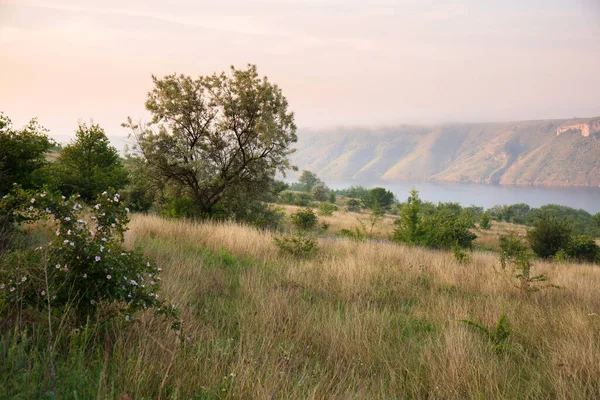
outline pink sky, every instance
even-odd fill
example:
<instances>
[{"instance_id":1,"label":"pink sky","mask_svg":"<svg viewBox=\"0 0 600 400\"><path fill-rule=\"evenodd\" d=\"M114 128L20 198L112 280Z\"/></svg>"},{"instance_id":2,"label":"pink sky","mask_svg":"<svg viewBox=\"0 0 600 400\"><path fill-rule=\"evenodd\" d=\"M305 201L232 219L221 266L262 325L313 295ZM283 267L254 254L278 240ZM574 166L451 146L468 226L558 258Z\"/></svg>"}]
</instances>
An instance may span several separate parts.
<instances>
[{"instance_id":1,"label":"pink sky","mask_svg":"<svg viewBox=\"0 0 600 400\"><path fill-rule=\"evenodd\" d=\"M127 135L119 125L129 116L143 117L145 96L151 86L151 74L161 75L174 72L196 75L226 70L229 65L257 64L259 71L281 86L301 128L340 125L376 125L412 122L483 121L600 116L600 9L596 0L510 0L502 2L479 0L434 1L398 0L218 1L60 1L46 0L16 1L0 0L0 108L19 126L35 115L57 138L72 134L78 119L94 119L113 137Z\"/></svg>"}]
</instances>

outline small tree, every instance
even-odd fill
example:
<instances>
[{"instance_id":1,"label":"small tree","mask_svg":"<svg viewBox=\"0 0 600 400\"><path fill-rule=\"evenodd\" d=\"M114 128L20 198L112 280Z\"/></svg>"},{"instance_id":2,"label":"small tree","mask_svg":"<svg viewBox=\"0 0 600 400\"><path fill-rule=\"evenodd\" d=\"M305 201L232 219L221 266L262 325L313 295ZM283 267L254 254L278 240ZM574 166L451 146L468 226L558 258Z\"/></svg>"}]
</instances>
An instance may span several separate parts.
<instances>
[{"instance_id":1,"label":"small tree","mask_svg":"<svg viewBox=\"0 0 600 400\"><path fill-rule=\"evenodd\" d=\"M479 227L482 229L487 230L491 229L492 224L491 219L488 213L487 212L483 212L485 213L481 214L479 222Z\"/></svg>"},{"instance_id":2,"label":"small tree","mask_svg":"<svg viewBox=\"0 0 600 400\"><path fill-rule=\"evenodd\" d=\"M542 215L535 223L533 228L527 232L527 239L534 252L540 257L545 258L549 258L553 256L561 249L567 249L571 240L572 232L572 226L565 220L560 220L551 215Z\"/></svg>"},{"instance_id":3,"label":"small tree","mask_svg":"<svg viewBox=\"0 0 600 400\"><path fill-rule=\"evenodd\" d=\"M128 183L128 175L121 162L116 148L110 145L109 140L104 131L99 125L95 124L88 126L84 123L80 123L76 132L76 138L62 150L56 164L56 170L61 191L66 195L79 194L85 201L91 201L100 193L111 187L117 190L122 188Z\"/></svg>"},{"instance_id":4,"label":"small tree","mask_svg":"<svg viewBox=\"0 0 600 400\"><path fill-rule=\"evenodd\" d=\"M393 193L381 187L377 187L370 190L365 200L365 204L368 208L372 208L375 204L382 209L387 209L395 202L395 197Z\"/></svg>"},{"instance_id":5,"label":"small tree","mask_svg":"<svg viewBox=\"0 0 600 400\"><path fill-rule=\"evenodd\" d=\"M321 183L321 181L317 176L317 175L312 172L307 170L303 170L298 180L300 184L302 184L306 192L307 191L311 191L313 187L319 183Z\"/></svg>"},{"instance_id":6,"label":"small tree","mask_svg":"<svg viewBox=\"0 0 600 400\"><path fill-rule=\"evenodd\" d=\"M396 222L397 226L394 231L393 236L394 240L412 244L420 244L425 233L422 225L421 206L421 200L416 189L413 188L407 201L400 211L400 218Z\"/></svg>"},{"instance_id":7,"label":"small tree","mask_svg":"<svg viewBox=\"0 0 600 400\"><path fill-rule=\"evenodd\" d=\"M47 136L47 130L38 124L37 120L32 119L26 127L20 130L15 130L10 119L2 113L0 113L0 196L6 194L12 189L13 183L16 183L24 188L34 188L37 186L34 182L33 174L47 164L45 155L51 149L54 144L52 140Z\"/></svg>"},{"instance_id":8,"label":"small tree","mask_svg":"<svg viewBox=\"0 0 600 400\"><path fill-rule=\"evenodd\" d=\"M231 72L193 78L185 75L169 75L162 78L153 77L154 87L148 95L146 109L153 115L149 126L134 124L130 118L124 126L130 128L136 143L133 153L146 161L150 177L176 187L190 196L201 214L210 215L215 207L229 197L244 198L246 202L259 200L270 191L271 184L277 172L285 173L291 166L288 157L293 151L290 147L297 139L293 113L288 110L288 104L280 88L264 78L259 77L256 66L250 65L244 71L231 67Z\"/></svg>"},{"instance_id":9,"label":"small tree","mask_svg":"<svg viewBox=\"0 0 600 400\"><path fill-rule=\"evenodd\" d=\"M304 208L291 215L292 222L298 229L306 231L315 229L318 222L318 218L311 208Z\"/></svg>"},{"instance_id":10,"label":"small tree","mask_svg":"<svg viewBox=\"0 0 600 400\"><path fill-rule=\"evenodd\" d=\"M313 186L310 192L315 200L323 202L327 201L328 199L329 190L323 182L319 182Z\"/></svg>"}]
</instances>

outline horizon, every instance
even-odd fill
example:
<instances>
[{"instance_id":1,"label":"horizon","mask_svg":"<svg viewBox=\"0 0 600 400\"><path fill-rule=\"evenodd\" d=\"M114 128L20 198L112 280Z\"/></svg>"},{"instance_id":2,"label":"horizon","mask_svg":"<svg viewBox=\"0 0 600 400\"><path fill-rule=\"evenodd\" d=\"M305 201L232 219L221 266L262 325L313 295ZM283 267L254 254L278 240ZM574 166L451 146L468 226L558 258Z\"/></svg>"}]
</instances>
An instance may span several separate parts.
<instances>
[{"instance_id":1,"label":"horizon","mask_svg":"<svg viewBox=\"0 0 600 400\"><path fill-rule=\"evenodd\" d=\"M158 1L104 2L102 8L89 1L0 0L0 41L6 73L0 77L3 96L0 107L19 127L34 116L56 136L72 136L79 120L98 122L111 138L124 138L127 132L119 126L130 115L135 120L148 118L144 108L145 96L151 88L151 73L160 76L173 72L196 76L227 70L230 65L241 68L248 63L257 64L258 72L281 87L301 129L333 129L341 127L357 127L522 121L581 118L600 115L600 100L592 88L599 87L600 4L592 0L559 0L523 2L512 0L499 4L484 4L471 0L445 0L420 2L409 0L379 0L366 4L358 1L314 0L309 2L268 0L247 2L228 0L217 4L180 1L167 5Z\"/></svg>"}]
</instances>

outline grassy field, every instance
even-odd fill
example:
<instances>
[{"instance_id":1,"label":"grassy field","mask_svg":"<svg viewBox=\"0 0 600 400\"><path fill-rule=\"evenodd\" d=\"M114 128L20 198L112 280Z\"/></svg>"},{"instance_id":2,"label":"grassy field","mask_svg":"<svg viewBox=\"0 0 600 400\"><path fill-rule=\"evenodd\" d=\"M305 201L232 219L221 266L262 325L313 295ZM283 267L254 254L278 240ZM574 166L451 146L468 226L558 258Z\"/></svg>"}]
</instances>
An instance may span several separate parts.
<instances>
[{"instance_id":1,"label":"grassy field","mask_svg":"<svg viewBox=\"0 0 600 400\"><path fill-rule=\"evenodd\" d=\"M178 399L229 398L436 398L451 399L474 398L600 398L600 268L590 265L535 263L536 272L545 272L560 289L547 289L524 297L508 277L497 272L499 263L494 253L474 252L472 265L458 264L451 254L381 242L357 242L331 237L319 238L320 250L314 258L300 261L280 254L272 239L274 234L231 223L214 224L164 220L156 216L134 216L126 239L128 246L140 248L163 267L163 297L179 306L184 322L184 340L180 343L162 320L144 314L135 325L111 331L111 335L94 335L84 330L63 332L65 346L56 363L54 380L60 398ZM40 350L32 360L36 332L22 333L4 334L0 346L4 395L23 390L21 398L41 398L49 378L47 354ZM466 319L492 328L505 313L511 334L504 341L460 321ZM333 218L330 231L352 222Z\"/></svg>"}]
</instances>

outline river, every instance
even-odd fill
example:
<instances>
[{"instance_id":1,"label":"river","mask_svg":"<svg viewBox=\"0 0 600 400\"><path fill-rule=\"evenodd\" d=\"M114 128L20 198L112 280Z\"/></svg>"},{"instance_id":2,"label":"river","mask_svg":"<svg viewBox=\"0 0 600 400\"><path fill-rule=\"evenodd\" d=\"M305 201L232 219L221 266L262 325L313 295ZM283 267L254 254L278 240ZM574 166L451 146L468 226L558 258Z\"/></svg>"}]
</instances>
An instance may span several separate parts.
<instances>
[{"instance_id":1,"label":"river","mask_svg":"<svg viewBox=\"0 0 600 400\"><path fill-rule=\"evenodd\" d=\"M566 187L520 186L477 184L442 182L406 182L372 181L368 182L354 181L344 182L325 182L328 186L334 189L346 188L352 185L360 185L368 188L383 187L393 192L399 201L407 199L411 188L416 188L419 192L421 199L433 202L457 202L464 206L474 205L489 208L495 205L525 203L533 207L538 207L548 204L557 204L585 210L593 214L600 212L600 188Z\"/></svg>"}]
</instances>

